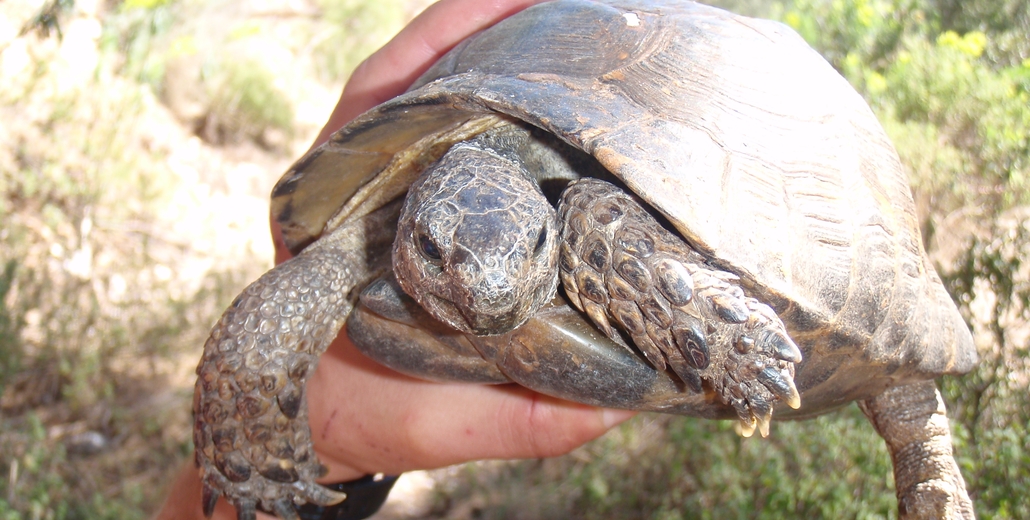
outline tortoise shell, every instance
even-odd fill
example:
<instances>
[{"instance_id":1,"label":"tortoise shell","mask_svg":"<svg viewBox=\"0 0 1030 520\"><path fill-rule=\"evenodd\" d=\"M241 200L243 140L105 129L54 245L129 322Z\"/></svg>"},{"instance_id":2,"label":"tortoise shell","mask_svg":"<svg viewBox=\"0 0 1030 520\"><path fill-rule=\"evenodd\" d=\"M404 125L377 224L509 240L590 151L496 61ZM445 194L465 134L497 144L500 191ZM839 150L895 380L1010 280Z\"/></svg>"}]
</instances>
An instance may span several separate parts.
<instances>
[{"instance_id":1,"label":"tortoise shell","mask_svg":"<svg viewBox=\"0 0 1030 520\"><path fill-rule=\"evenodd\" d=\"M358 117L296 163L277 184L272 195L272 213L281 225L288 248L297 252L326 232L402 196L415 177L453 144L494 126L500 117L520 120L545 130L589 154L666 219L691 246L706 255L712 265L739 275L743 286L775 309L805 356L795 376L805 415L878 394L888 386L970 370L976 358L971 335L923 250L913 202L898 155L866 103L830 65L789 28L779 23L745 18L692 2L562 0L529 8L462 42L429 70L406 93Z\"/></svg>"}]
</instances>

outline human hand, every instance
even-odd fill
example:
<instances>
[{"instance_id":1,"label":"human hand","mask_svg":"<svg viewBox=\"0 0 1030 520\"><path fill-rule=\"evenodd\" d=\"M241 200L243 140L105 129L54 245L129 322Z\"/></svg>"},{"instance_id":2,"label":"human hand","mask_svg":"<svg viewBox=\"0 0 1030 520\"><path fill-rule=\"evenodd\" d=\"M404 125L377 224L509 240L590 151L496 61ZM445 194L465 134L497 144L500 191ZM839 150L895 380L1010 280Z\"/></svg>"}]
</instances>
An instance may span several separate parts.
<instances>
[{"instance_id":1,"label":"human hand","mask_svg":"<svg viewBox=\"0 0 1030 520\"><path fill-rule=\"evenodd\" d=\"M395 474L410 470L435 468L475 460L549 457L566 453L632 416L633 412L600 409L550 398L515 385L496 386L424 382L392 371L363 356L342 332L321 358L318 368L309 381L306 393L316 454L330 470L322 482L341 482L376 473ZM323 143L330 134L366 110L403 92L425 70L459 41L540 0L444 0L428 8L390 42L358 66L348 82L338 104L313 146ZM190 463L181 470L157 519L201 518L201 487L197 470ZM277 264L290 257L273 222ZM220 500L213 518L235 519L235 512L225 500Z\"/></svg>"}]
</instances>

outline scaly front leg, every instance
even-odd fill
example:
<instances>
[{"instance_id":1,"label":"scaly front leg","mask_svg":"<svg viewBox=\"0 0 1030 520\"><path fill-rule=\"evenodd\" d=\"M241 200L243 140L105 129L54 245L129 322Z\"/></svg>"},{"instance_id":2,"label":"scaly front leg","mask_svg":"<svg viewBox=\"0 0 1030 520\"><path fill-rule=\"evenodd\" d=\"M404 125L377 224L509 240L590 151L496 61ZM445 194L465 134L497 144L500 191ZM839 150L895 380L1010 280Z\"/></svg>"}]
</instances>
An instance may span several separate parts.
<instances>
[{"instance_id":1,"label":"scaly front leg","mask_svg":"<svg viewBox=\"0 0 1030 520\"><path fill-rule=\"evenodd\" d=\"M774 402L779 399L797 410L801 400L793 381L795 364L801 362L801 354L772 308L745 293L734 274L707 265L703 256L661 225L638 203L615 186L601 180L585 178L571 184L564 192L559 210L563 225L560 263L562 283L571 302L587 314L608 337L616 336L611 321L625 331L652 365L660 371L669 366L694 392L701 392L704 380L738 413L744 435L749 436L757 429L767 436Z\"/></svg>"},{"instance_id":2,"label":"scaly front leg","mask_svg":"<svg viewBox=\"0 0 1030 520\"><path fill-rule=\"evenodd\" d=\"M194 400L194 438L196 463L202 473L204 514L210 516L219 497L224 496L236 507L239 519L254 519L258 506L285 519L299 518L293 505L305 502L329 506L346 498L313 482L327 471L314 454L304 392L308 377L314 372L318 359L336 336L352 308L352 288L366 284L388 261L394 235L383 230L395 229L400 204L391 204L365 217L340 227L310 246L298 256L267 272L238 296L211 332L198 368Z\"/></svg>"}]
</instances>

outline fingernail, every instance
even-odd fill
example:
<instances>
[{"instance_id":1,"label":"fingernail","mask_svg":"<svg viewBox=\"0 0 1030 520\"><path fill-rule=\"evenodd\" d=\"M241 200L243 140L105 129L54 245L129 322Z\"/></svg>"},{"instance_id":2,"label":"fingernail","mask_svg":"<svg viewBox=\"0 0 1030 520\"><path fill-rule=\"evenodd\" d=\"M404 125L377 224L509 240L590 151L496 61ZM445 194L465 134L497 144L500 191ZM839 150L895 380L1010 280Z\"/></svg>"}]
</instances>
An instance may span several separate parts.
<instances>
[{"instance_id":1,"label":"fingernail","mask_svg":"<svg viewBox=\"0 0 1030 520\"><path fill-rule=\"evenodd\" d=\"M635 416L638 412L630 410L610 409L602 409L601 411L602 421L605 428L611 428Z\"/></svg>"}]
</instances>

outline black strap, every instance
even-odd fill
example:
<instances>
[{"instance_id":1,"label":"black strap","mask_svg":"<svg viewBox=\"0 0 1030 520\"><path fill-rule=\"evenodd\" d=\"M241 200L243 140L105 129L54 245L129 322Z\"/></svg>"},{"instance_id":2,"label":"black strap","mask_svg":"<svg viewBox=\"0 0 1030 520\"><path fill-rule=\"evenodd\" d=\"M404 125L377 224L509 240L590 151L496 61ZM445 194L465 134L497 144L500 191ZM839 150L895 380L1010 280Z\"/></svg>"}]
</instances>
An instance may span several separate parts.
<instances>
[{"instance_id":1,"label":"black strap","mask_svg":"<svg viewBox=\"0 0 1030 520\"><path fill-rule=\"evenodd\" d=\"M394 484L399 476L381 476L367 475L359 479L352 481L323 485L331 490L346 492L347 498L342 502L332 506L320 506L312 504L306 504L296 507L301 520L362 520L371 516L377 512L386 500Z\"/></svg>"}]
</instances>

